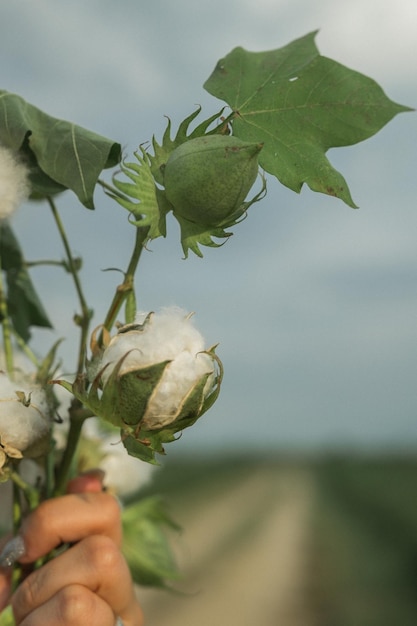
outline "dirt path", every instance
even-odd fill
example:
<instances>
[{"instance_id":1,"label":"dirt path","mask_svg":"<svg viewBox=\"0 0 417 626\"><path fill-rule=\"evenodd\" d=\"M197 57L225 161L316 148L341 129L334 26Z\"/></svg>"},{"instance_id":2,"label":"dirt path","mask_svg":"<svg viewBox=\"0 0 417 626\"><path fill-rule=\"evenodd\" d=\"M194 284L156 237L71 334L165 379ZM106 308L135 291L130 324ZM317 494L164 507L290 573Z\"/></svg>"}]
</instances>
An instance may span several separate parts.
<instances>
[{"instance_id":1,"label":"dirt path","mask_svg":"<svg viewBox=\"0 0 417 626\"><path fill-rule=\"evenodd\" d=\"M308 473L298 469L279 472L261 467L249 479L225 488L219 496L206 502L196 510L181 511L174 512L174 516L185 529L182 545L183 552L180 559L186 578L183 588L194 593L187 597L170 595L160 592L141 590L140 594L147 619L145 626L310 626L305 590L307 585L310 518L313 496L312 482Z\"/></svg>"}]
</instances>

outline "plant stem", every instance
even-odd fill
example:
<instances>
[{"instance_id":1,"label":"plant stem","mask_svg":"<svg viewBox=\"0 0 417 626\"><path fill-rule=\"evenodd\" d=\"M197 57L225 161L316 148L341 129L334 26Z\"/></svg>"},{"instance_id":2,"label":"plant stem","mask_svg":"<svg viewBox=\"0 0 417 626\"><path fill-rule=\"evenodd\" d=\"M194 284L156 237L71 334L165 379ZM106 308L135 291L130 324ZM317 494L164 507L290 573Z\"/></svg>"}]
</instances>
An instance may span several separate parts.
<instances>
[{"instance_id":1,"label":"plant stem","mask_svg":"<svg viewBox=\"0 0 417 626\"><path fill-rule=\"evenodd\" d=\"M128 267L125 273L123 283L118 286L115 293L107 313L103 326L106 330L110 331L114 324L118 314L123 304L129 295L133 291L134 277L140 258L143 249L146 241L149 230L149 227L137 227L136 234L135 244Z\"/></svg>"},{"instance_id":2,"label":"plant stem","mask_svg":"<svg viewBox=\"0 0 417 626\"><path fill-rule=\"evenodd\" d=\"M84 422L87 418L93 415L88 409L84 409L79 401L74 398L69 411L70 427L68 432L65 450L57 471L54 492L54 496L61 495L65 492L66 486L71 469Z\"/></svg>"},{"instance_id":3,"label":"plant stem","mask_svg":"<svg viewBox=\"0 0 417 626\"><path fill-rule=\"evenodd\" d=\"M38 358L27 344L14 329L11 329L16 343L21 350L26 356L31 363L37 368L41 365Z\"/></svg>"},{"instance_id":4,"label":"plant stem","mask_svg":"<svg viewBox=\"0 0 417 626\"><path fill-rule=\"evenodd\" d=\"M0 259L0 318L2 321L2 329L6 370L10 378L13 379L14 370L13 349L11 339L11 327L8 312L6 293L3 286L3 277L1 265L1 256Z\"/></svg>"},{"instance_id":5,"label":"plant stem","mask_svg":"<svg viewBox=\"0 0 417 626\"><path fill-rule=\"evenodd\" d=\"M72 254L62 221L61 220L55 204L52 198L48 196L47 200L49 204L60 235L65 251L67 258L69 270L72 276L81 308L81 315L76 317L76 322L81 329L77 368L77 375L83 371L85 363L89 325L92 316L92 312L88 307L83 292L80 280L79 279L76 261Z\"/></svg>"},{"instance_id":6,"label":"plant stem","mask_svg":"<svg viewBox=\"0 0 417 626\"><path fill-rule=\"evenodd\" d=\"M38 490L34 488L21 478L17 471L13 471L10 477L14 485L14 518L13 520L15 533L20 526L21 518L20 493L23 493L31 511L38 506L40 497Z\"/></svg>"}]
</instances>

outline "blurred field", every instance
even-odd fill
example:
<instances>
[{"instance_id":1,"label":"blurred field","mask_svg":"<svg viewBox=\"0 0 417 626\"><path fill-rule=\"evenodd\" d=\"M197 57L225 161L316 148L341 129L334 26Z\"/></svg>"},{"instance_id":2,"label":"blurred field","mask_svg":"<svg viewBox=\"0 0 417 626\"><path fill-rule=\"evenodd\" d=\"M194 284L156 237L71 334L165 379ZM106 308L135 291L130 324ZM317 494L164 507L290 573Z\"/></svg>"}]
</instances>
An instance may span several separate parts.
<instances>
[{"instance_id":1,"label":"blurred field","mask_svg":"<svg viewBox=\"0 0 417 626\"><path fill-rule=\"evenodd\" d=\"M184 579L174 585L184 594L177 594L140 588L139 593L145 612L147 626L413 626L417 623L417 454L415 458L328 458L314 461L275 459L252 460L246 458L211 461L170 462L157 476L156 487L168 502L172 516L183 527L183 533L172 538Z\"/></svg>"}]
</instances>

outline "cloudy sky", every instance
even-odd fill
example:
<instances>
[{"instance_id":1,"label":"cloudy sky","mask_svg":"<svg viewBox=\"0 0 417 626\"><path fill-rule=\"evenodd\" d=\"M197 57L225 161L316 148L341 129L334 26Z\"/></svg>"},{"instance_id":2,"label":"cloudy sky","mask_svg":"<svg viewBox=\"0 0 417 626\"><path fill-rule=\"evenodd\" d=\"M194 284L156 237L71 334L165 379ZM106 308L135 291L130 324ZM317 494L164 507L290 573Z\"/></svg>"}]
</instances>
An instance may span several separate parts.
<instances>
[{"instance_id":1,"label":"cloudy sky","mask_svg":"<svg viewBox=\"0 0 417 626\"><path fill-rule=\"evenodd\" d=\"M359 211L351 210L341 202L304 189L299 196L269 177L269 194L234 231L234 236L219 250L204 250L204 259L183 260L176 225L170 221L168 239L154 241L143 259L137 286L141 309L154 310L173 303L196 312L196 322L210 344L220 342L218 351L226 368L224 387L217 405L174 446L176 453L246 447L257 449L305 449L407 447L417 445L417 171L416 113L400 114L374 137L356 146L330 151L328 155L347 180ZM161 137L168 115L175 126L201 103L206 118L218 110L220 103L201 88L219 59L237 46L256 51L278 48L311 31L320 29L316 41L321 53L376 79L393 101L417 108L417 5L414 0L317 0L226 0L196 1L72 0L22 0L0 4L1 89L15 92L50 114L77 123L120 142L128 155L154 134ZM76 253L84 257L83 281L98 324L119 277L101 270L107 267L125 267L133 234L125 213L97 191L95 213L80 208L72 194L62 196L62 213ZM54 271L38 269L32 275L56 322L57 335L69 335L61 354L70 370L75 344L71 320L75 306L71 282ZM62 256L46 206L25 206L13 221L30 260L44 256L47 243L52 256ZM39 333L34 343L38 351L52 344L51 333Z\"/></svg>"}]
</instances>

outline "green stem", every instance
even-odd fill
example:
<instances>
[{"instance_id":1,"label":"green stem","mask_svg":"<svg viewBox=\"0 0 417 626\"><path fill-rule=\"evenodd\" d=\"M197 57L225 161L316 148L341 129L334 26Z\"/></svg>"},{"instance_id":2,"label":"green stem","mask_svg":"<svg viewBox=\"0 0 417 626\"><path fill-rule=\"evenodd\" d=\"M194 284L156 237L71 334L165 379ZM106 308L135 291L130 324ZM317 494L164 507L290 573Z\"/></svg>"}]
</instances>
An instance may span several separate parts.
<instances>
[{"instance_id":1,"label":"green stem","mask_svg":"<svg viewBox=\"0 0 417 626\"><path fill-rule=\"evenodd\" d=\"M27 344L13 328L12 331L13 335L16 343L20 349L26 356L31 363L37 368L41 367L40 366L40 362L35 354Z\"/></svg>"},{"instance_id":2,"label":"green stem","mask_svg":"<svg viewBox=\"0 0 417 626\"><path fill-rule=\"evenodd\" d=\"M25 266L26 268L30 268L42 266L48 266L61 267L65 269L66 271L67 267L67 266L66 262L62 261L55 260L39 259L41 260L33 261L27 261L25 262ZM76 261L76 259L73 260Z\"/></svg>"},{"instance_id":3,"label":"green stem","mask_svg":"<svg viewBox=\"0 0 417 626\"><path fill-rule=\"evenodd\" d=\"M15 533L20 526L21 521L21 517L20 494L23 493L31 511L38 506L40 497L38 490L34 488L21 478L17 471L13 471L10 477L14 485L14 517L13 522Z\"/></svg>"},{"instance_id":4,"label":"green stem","mask_svg":"<svg viewBox=\"0 0 417 626\"><path fill-rule=\"evenodd\" d=\"M74 399L69 411L70 427L68 433L65 450L56 474L54 496L61 495L65 492L67 484L71 471L78 443L84 422L88 417L92 417L93 413L89 409L84 409L79 401Z\"/></svg>"},{"instance_id":5,"label":"green stem","mask_svg":"<svg viewBox=\"0 0 417 626\"><path fill-rule=\"evenodd\" d=\"M123 304L129 295L133 291L134 277L140 258L143 249L149 232L149 227L137 227L135 244L128 267L125 273L123 283L118 286L115 293L109 308L103 325L106 330L110 331L114 324L118 314Z\"/></svg>"},{"instance_id":6,"label":"green stem","mask_svg":"<svg viewBox=\"0 0 417 626\"><path fill-rule=\"evenodd\" d=\"M23 493L30 510L34 510L39 504L40 495L37 490L24 481L17 471L13 471L10 476L13 483L13 529L15 537L19 533L23 517L22 504L21 497ZM16 562L13 567L11 584L13 593L15 591L22 581L25 575L25 567L18 562Z\"/></svg>"},{"instance_id":7,"label":"green stem","mask_svg":"<svg viewBox=\"0 0 417 626\"><path fill-rule=\"evenodd\" d=\"M3 277L1 263L1 256L0 258L0 317L2 325L3 343L4 347L5 363L6 370L10 378L12 379L14 374L14 369L13 350L11 338L11 327L8 312L6 293L3 284Z\"/></svg>"},{"instance_id":8,"label":"green stem","mask_svg":"<svg viewBox=\"0 0 417 626\"><path fill-rule=\"evenodd\" d=\"M80 374L84 368L86 355L89 325L92 316L92 312L88 307L83 292L80 280L79 280L77 263L72 254L64 227L54 202L52 198L48 196L47 200L49 204L60 235L65 251L67 258L69 270L72 276L79 301L81 309L81 315L76 317L76 322L79 326L81 330L77 368L77 374Z\"/></svg>"}]
</instances>

